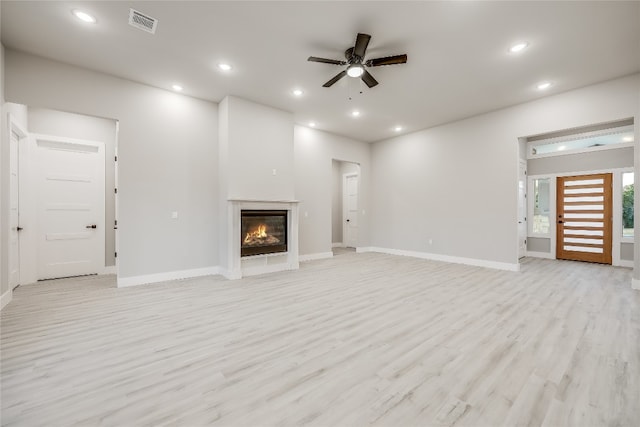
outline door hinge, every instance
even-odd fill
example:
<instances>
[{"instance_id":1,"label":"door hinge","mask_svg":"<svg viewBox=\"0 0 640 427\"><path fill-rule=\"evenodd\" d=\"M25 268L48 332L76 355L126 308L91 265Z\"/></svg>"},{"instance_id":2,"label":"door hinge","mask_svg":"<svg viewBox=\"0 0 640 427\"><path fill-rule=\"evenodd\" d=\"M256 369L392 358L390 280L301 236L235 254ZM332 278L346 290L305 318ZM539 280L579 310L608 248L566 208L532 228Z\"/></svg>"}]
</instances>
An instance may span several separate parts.
<instances>
[{"instance_id":1,"label":"door hinge","mask_svg":"<svg viewBox=\"0 0 640 427\"><path fill-rule=\"evenodd\" d=\"M118 255L116 251L114 254L115 259L116 258L117 258Z\"/></svg>"},{"instance_id":2,"label":"door hinge","mask_svg":"<svg viewBox=\"0 0 640 427\"><path fill-rule=\"evenodd\" d=\"M527 243L527 239L524 240L525 246Z\"/></svg>"},{"instance_id":3,"label":"door hinge","mask_svg":"<svg viewBox=\"0 0 640 427\"><path fill-rule=\"evenodd\" d=\"M118 161L118 157L116 155L114 158L115 163L116 162Z\"/></svg>"},{"instance_id":4,"label":"door hinge","mask_svg":"<svg viewBox=\"0 0 640 427\"><path fill-rule=\"evenodd\" d=\"M116 187L114 190L115 195L116 194L118 193L118 189Z\"/></svg>"}]
</instances>

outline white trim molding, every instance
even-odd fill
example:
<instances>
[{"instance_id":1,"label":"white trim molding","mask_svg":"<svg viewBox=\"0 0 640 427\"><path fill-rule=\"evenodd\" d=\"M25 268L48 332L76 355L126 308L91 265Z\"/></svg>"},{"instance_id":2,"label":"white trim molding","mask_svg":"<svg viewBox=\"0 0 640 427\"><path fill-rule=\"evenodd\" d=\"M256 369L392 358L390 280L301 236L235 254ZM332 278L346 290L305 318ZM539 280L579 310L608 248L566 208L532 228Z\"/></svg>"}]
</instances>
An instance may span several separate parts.
<instances>
[{"instance_id":1,"label":"white trim molding","mask_svg":"<svg viewBox=\"0 0 640 427\"><path fill-rule=\"evenodd\" d=\"M12 300L12 293L13 295L12 289L10 289L0 296L0 310L4 309Z\"/></svg>"},{"instance_id":2,"label":"white trim molding","mask_svg":"<svg viewBox=\"0 0 640 427\"><path fill-rule=\"evenodd\" d=\"M469 258L444 255L423 252L394 249L375 247L363 247L361 248L356 248L356 252L360 253L365 252L375 252L393 255L405 256L436 261L474 266L509 271L520 271L520 263L508 263Z\"/></svg>"},{"instance_id":3,"label":"white trim molding","mask_svg":"<svg viewBox=\"0 0 640 427\"><path fill-rule=\"evenodd\" d=\"M547 259L556 259L554 255L552 253L546 252L531 251L527 251L525 256L528 257L540 258Z\"/></svg>"},{"instance_id":4,"label":"white trim molding","mask_svg":"<svg viewBox=\"0 0 640 427\"><path fill-rule=\"evenodd\" d=\"M640 291L640 279L637 279L633 278L632 281L632 289Z\"/></svg>"},{"instance_id":5,"label":"white trim molding","mask_svg":"<svg viewBox=\"0 0 640 427\"><path fill-rule=\"evenodd\" d=\"M619 267L634 268L634 261L630 260L625 260L619 259L617 262L612 264L614 266Z\"/></svg>"},{"instance_id":6,"label":"white trim molding","mask_svg":"<svg viewBox=\"0 0 640 427\"><path fill-rule=\"evenodd\" d=\"M187 270L176 271L161 273L128 277L117 279L117 288L134 286L169 281L220 274L220 268L216 266L215 267L211 267Z\"/></svg>"},{"instance_id":7,"label":"white trim molding","mask_svg":"<svg viewBox=\"0 0 640 427\"><path fill-rule=\"evenodd\" d=\"M305 261L309 261L323 259L332 258L333 256L333 252L325 252L321 253L316 253L303 255L299 255L299 261L303 262Z\"/></svg>"},{"instance_id":8,"label":"white trim molding","mask_svg":"<svg viewBox=\"0 0 640 427\"><path fill-rule=\"evenodd\" d=\"M104 275L113 275L117 274L117 269L115 265L111 266L105 266L101 271L99 274Z\"/></svg>"}]
</instances>

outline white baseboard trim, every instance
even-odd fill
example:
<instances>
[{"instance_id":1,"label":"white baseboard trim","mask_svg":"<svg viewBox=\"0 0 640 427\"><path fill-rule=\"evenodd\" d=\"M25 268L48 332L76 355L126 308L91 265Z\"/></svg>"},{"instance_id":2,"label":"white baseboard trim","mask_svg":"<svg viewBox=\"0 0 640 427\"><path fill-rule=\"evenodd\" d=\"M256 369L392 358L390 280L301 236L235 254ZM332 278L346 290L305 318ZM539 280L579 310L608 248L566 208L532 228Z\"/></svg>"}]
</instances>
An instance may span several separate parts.
<instances>
[{"instance_id":1,"label":"white baseboard trim","mask_svg":"<svg viewBox=\"0 0 640 427\"><path fill-rule=\"evenodd\" d=\"M344 243L340 242L334 242L336 243L332 243L332 248L339 247L345 247Z\"/></svg>"},{"instance_id":2,"label":"white baseboard trim","mask_svg":"<svg viewBox=\"0 0 640 427\"><path fill-rule=\"evenodd\" d=\"M546 252L527 251L525 256L527 257L531 257L549 259L556 259L554 255L550 253Z\"/></svg>"},{"instance_id":3,"label":"white baseboard trim","mask_svg":"<svg viewBox=\"0 0 640 427\"><path fill-rule=\"evenodd\" d=\"M377 248L371 247L356 247L356 253L376 252L378 252L379 251L375 250Z\"/></svg>"},{"instance_id":4,"label":"white baseboard trim","mask_svg":"<svg viewBox=\"0 0 640 427\"><path fill-rule=\"evenodd\" d=\"M12 289L10 289L0 296L0 310L1 310L11 302L12 298Z\"/></svg>"},{"instance_id":5,"label":"white baseboard trim","mask_svg":"<svg viewBox=\"0 0 640 427\"><path fill-rule=\"evenodd\" d=\"M129 277L119 277L117 280L117 284L118 288L148 284L183 279L205 276L212 275L216 275L220 273L220 268L217 266L211 267L197 269L177 271Z\"/></svg>"},{"instance_id":6,"label":"white baseboard trim","mask_svg":"<svg viewBox=\"0 0 640 427\"><path fill-rule=\"evenodd\" d=\"M115 265L111 266L105 266L101 272L98 274L105 275L112 275L117 274L117 270Z\"/></svg>"},{"instance_id":7,"label":"white baseboard trim","mask_svg":"<svg viewBox=\"0 0 640 427\"><path fill-rule=\"evenodd\" d=\"M333 257L333 252L325 252L321 253L318 253L302 255L299 255L299 262L331 258Z\"/></svg>"},{"instance_id":8,"label":"white baseboard trim","mask_svg":"<svg viewBox=\"0 0 640 427\"><path fill-rule=\"evenodd\" d=\"M633 278L632 281L632 289L640 291L640 279L637 279Z\"/></svg>"},{"instance_id":9,"label":"white baseboard trim","mask_svg":"<svg viewBox=\"0 0 640 427\"><path fill-rule=\"evenodd\" d=\"M484 260L436 254L423 252L402 250L376 247L363 247L361 248L356 248L356 252L376 252L394 255L405 256L436 261L468 265L487 268L510 271L519 271L520 267L519 263L507 263Z\"/></svg>"},{"instance_id":10,"label":"white baseboard trim","mask_svg":"<svg viewBox=\"0 0 640 427\"><path fill-rule=\"evenodd\" d=\"M612 265L617 266L630 268L634 268L634 261L630 260L620 260L615 263Z\"/></svg>"}]
</instances>

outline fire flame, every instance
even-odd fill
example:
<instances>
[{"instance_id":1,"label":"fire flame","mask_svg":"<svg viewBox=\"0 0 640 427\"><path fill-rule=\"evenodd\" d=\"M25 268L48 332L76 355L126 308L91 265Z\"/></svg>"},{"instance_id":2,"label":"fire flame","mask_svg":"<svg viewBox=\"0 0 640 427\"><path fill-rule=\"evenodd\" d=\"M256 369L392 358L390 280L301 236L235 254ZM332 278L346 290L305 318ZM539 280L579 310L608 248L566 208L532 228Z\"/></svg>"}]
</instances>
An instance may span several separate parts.
<instances>
[{"instance_id":1,"label":"fire flame","mask_svg":"<svg viewBox=\"0 0 640 427\"><path fill-rule=\"evenodd\" d=\"M244 241L245 244L251 242L251 240L256 238L263 239L267 237L266 229L266 225L262 224L260 224L254 231L250 232L247 233L245 238Z\"/></svg>"}]
</instances>

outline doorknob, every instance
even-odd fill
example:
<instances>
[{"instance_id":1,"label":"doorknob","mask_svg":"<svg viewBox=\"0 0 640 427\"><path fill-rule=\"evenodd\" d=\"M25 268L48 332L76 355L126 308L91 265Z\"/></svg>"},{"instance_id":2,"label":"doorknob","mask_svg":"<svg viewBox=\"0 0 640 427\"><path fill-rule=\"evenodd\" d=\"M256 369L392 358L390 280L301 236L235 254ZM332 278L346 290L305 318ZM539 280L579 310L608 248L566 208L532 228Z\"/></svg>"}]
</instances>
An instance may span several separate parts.
<instances>
[{"instance_id":1,"label":"doorknob","mask_svg":"<svg viewBox=\"0 0 640 427\"><path fill-rule=\"evenodd\" d=\"M350 219L347 219L346 222L350 222Z\"/></svg>"},{"instance_id":2,"label":"doorknob","mask_svg":"<svg viewBox=\"0 0 640 427\"><path fill-rule=\"evenodd\" d=\"M93 224L91 225L87 225L86 228L89 229L96 229L97 227L97 225Z\"/></svg>"},{"instance_id":3,"label":"doorknob","mask_svg":"<svg viewBox=\"0 0 640 427\"><path fill-rule=\"evenodd\" d=\"M24 228L19 226L15 229L18 231L22 231L23 229Z\"/></svg>"}]
</instances>

